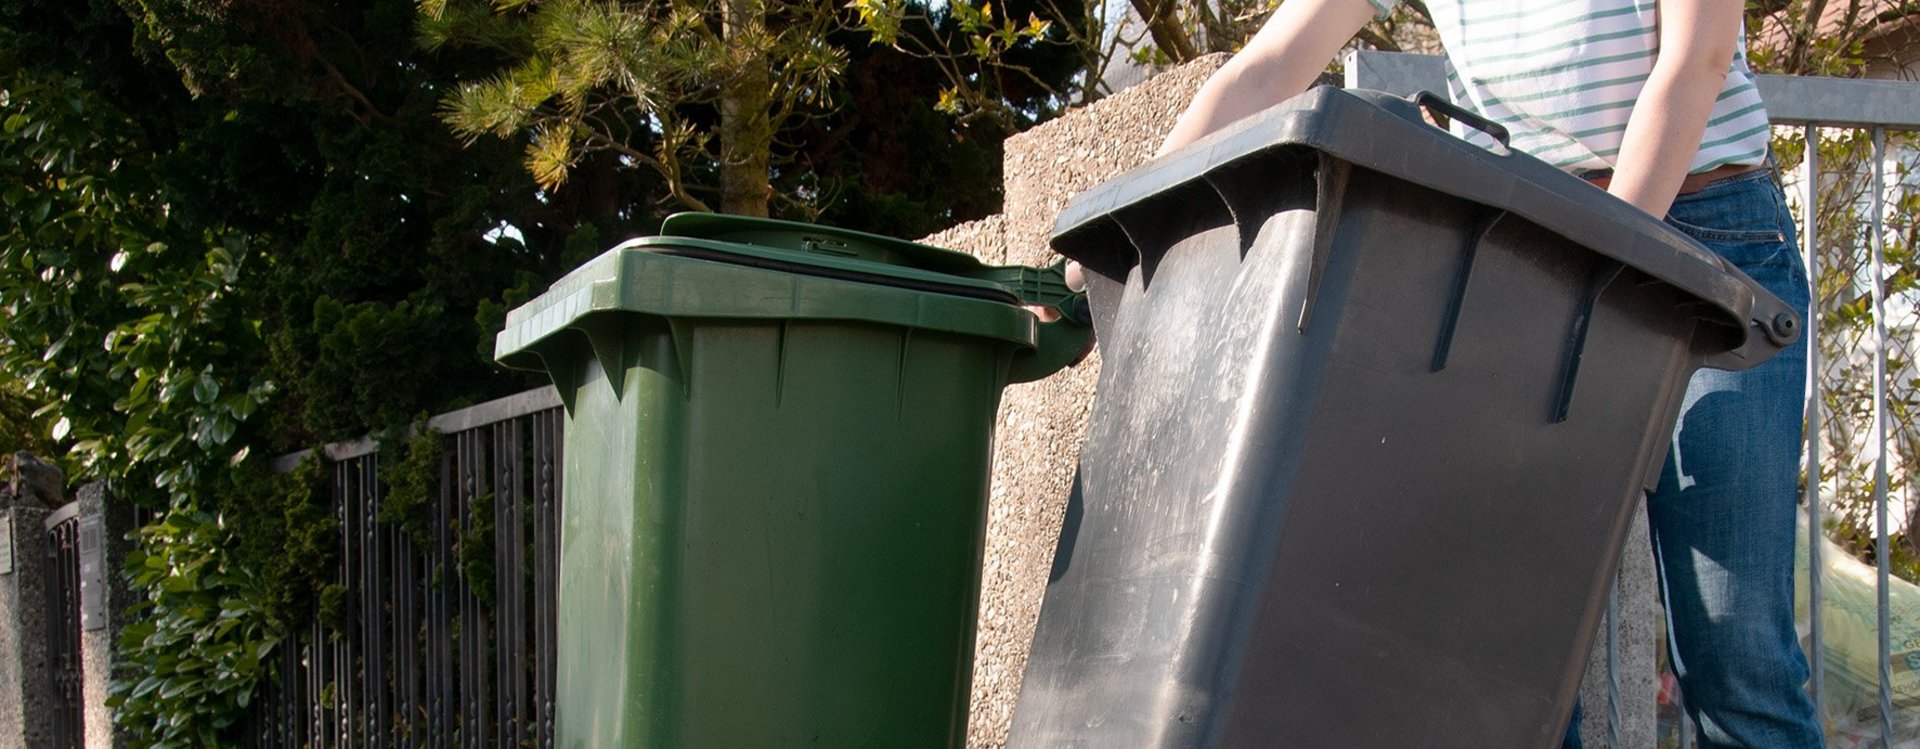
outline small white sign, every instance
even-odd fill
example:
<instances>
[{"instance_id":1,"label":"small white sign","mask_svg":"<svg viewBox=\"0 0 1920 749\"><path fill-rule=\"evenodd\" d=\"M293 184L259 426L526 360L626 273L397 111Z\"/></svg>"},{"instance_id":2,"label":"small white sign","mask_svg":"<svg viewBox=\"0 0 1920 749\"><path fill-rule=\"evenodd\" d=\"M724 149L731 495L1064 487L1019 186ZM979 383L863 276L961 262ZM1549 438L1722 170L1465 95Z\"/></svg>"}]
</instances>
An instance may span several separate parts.
<instances>
[{"instance_id":1,"label":"small white sign","mask_svg":"<svg viewBox=\"0 0 1920 749\"><path fill-rule=\"evenodd\" d=\"M13 551L13 518L10 511L0 515L0 574L11 574L14 568Z\"/></svg>"}]
</instances>

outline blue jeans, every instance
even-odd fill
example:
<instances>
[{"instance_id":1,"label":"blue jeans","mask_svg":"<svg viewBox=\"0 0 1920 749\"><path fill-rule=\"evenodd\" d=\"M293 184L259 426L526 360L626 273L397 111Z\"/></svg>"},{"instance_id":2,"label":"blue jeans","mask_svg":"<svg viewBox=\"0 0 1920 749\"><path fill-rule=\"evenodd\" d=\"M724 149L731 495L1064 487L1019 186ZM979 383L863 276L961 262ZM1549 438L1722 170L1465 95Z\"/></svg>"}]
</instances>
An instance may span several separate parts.
<instances>
[{"instance_id":1,"label":"blue jeans","mask_svg":"<svg viewBox=\"0 0 1920 749\"><path fill-rule=\"evenodd\" d=\"M1691 378L1662 476L1647 500L1651 534L1667 614L1669 652L1700 746L1775 749L1825 746L1805 685L1809 674L1793 622L1793 564L1808 341L1804 338L1765 363L1742 373L1703 369ZM1698 192L1679 197L1668 214L1667 222L1718 253L1804 315L1809 291L1792 218L1770 168L1715 181ZM1570 727L1568 746L1579 746L1577 725Z\"/></svg>"}]
</instances>

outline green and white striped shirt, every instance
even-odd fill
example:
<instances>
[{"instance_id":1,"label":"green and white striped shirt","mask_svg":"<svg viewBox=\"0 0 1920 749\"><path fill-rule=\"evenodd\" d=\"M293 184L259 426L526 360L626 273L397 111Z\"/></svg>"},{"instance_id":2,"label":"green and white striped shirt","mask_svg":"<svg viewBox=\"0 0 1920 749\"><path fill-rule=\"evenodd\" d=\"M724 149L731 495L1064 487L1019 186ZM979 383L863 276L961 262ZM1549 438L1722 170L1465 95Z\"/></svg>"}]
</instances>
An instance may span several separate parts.
<instances>
[{"instance_id":1,"label":"green and white striped shirt","mask_svg":"<svg viewBox=\"0 0 1920 749\"><path fill-rule=\"evenodd\" d=\"M1428 0L1427 4L1448 55L1448 75L1454 101L1506 126L1511 131L1511 146L1567 170L1611 169L1634 105L1651 70L1658 51L1657 0ZM1761 164L1765 159L1770 135L1768 118L1744 56L1742 39L1689 171L1695 173L1730 164ZM1383 17L1399 0L1371 0ZM1470 130L1462 134L1484 146L1492 146L1491 138Z\"/></svg>"}]
</instances>

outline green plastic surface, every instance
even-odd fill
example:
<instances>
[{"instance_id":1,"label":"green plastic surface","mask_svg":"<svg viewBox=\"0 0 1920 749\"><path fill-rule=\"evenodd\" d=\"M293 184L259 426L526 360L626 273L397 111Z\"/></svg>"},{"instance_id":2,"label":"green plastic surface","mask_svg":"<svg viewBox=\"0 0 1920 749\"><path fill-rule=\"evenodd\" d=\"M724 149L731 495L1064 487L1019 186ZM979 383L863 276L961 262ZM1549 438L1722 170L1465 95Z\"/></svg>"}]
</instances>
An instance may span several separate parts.
<instances>
[{"instance_id":1,"label":"green plastic surface","mask_svg":"<svg viewBox=\"0 0 1920 749\"><path fill-rule=\"evenodd\" d=\"M560 563L557 739L563 747L958 747L964 745L994 417L1002 388L1015 377L1034 379L1062 367L1073 334L1064 325L1037 326L1031 313L1011 303L661 254L658 247L707 239L675 237L624 246L593 260L511 315L496 344L502 361L547 369L567 404ZM984 284L1019 274L976 264Z\"/></svg>"},{"instance_id":2,"label":"green plastic surface","mask_svg":"<svg viewBox=\"0 0 1920 749\"><path fill-rule=\"evenodd\" d=\"M560 387L575 391L565 441L560 587L557 737L563 747L958 747L964 743L993 417L1007 364L1008 347L978 338L853 323L761 320L672 326L655 320L623 327L626 375L618 395L596 365L583 367Z\"/></svg>"},{"instance_id":3,"label":"green plastic surface","mask_svg":"<svg viewBox=\"0 0 1920 749\"><path fill-rule=\"evenodd\" d=\"M701 245L721 247L734 254L752 257L777 258L832 269L848 270L904 280L929 281L988 290L997 290L1018 295L1013 289L1004 288L1002 271L1032 269L988 266L969 254L879 235L805 223L708 213L679 213L665 219L660 236L641 239L624 246Z\"/></svg>"},{"instance_id":4,"label":"green plastic surface","mask_svg":"<svg viewBox=\"0 0 1920 749\"><path fill-rule=\"evenodd\" d=\"M557 281L548 292L509 313L505 327L496 340L496 357L513 367L540 368L534 358L542 341L571 329L582 329L583 320L605 313L631 313L680 318L827 319L868 322L971 335L1028 347L1034 345L1036 324L1031 314L1013 305L965 297L766 270L718 262L661 255L632 246L611 250Z\"/></svg>"}]
</instances>

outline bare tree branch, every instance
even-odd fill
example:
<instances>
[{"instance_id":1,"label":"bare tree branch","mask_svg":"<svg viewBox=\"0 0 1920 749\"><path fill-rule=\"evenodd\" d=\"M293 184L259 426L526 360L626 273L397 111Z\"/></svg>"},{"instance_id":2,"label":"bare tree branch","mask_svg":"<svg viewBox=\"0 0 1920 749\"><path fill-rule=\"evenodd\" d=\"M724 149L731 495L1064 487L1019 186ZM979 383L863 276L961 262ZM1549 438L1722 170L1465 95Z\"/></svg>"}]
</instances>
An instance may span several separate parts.
<instances>
[{"instance_id":1,"label":"bare tree branch","mask_svg":"<svg viewBox=\"0 0 1920 749\"><path fill-rule=\"evenodd\" d=\"M587 141L595 147L617 153L654 169L666 179L671 198L692 210L704 212L714 212L709 205L686 191L684 182L680 178L677 168L671 167L663 161L624 144L613 140L598 132L588 132Z\"/></svg>"},{"instance_id":2,"label":"bare tree branch","mask_svg":"<svg viewBox=\"0 0 1920 749\"><path fill-rule=\"evenodd\" d=\"M1190 37L1173 11L1173 0L1131 0L1132 4L1146 25L1158 48L1176 63L1183 63L1198 57Z\"/></svg>"}]
</instances>

